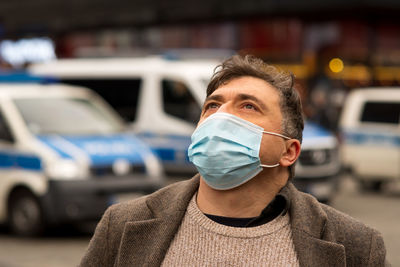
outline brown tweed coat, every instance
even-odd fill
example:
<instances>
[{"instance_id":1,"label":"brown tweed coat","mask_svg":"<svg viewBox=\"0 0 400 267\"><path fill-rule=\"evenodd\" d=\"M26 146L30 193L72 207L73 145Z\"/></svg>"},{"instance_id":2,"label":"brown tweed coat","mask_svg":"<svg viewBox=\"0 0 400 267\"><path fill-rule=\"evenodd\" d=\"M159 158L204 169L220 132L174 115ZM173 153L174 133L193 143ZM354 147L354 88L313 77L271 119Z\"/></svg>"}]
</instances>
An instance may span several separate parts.
<instances>
[{"instance_id":1,"label":"brown tweed coat","mask_svg":"<svg viewBox=\"0 0 400 267\"><path fill-rule=\"evenodd\" d=\"M112 206L105 213L97 227L95 233L81 262L80 266L106 267L111 266L160 266L172 240L179 227L189 202L193 195L197 191L200 177L196 175L193 179L168 186L148 196ZM290 212L293 240L301 266L385 266L385 250L383 240L379 233L350 217L326 205L321 204L311 196L298 191L291 183L283 189L289 191L291 202Z\"/></svg>"}]
</instances>

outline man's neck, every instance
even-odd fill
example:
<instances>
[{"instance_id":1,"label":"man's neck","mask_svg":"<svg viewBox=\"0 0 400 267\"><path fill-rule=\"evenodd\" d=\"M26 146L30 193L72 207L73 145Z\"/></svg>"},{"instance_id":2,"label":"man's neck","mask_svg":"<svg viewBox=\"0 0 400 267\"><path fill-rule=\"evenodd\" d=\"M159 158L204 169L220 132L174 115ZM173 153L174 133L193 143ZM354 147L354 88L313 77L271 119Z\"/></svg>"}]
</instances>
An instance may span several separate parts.
<instances>
[{"instance_id":1,"label":"man's neck","mask_svg":"<svg viewBox=\"0 0 400 267\"><path fill-rule=\"evenodd\" d=\"M197 204L199 208L203 213L226 217L245 218L255 217L259 215L264 208L272 201L287 181L287 176L284 175L279 178L270 179L263 173L261 173L244 184L236 188L229 190L216 190L210 187L201 178L197 198Z\"/></svg>"}]
</instances>

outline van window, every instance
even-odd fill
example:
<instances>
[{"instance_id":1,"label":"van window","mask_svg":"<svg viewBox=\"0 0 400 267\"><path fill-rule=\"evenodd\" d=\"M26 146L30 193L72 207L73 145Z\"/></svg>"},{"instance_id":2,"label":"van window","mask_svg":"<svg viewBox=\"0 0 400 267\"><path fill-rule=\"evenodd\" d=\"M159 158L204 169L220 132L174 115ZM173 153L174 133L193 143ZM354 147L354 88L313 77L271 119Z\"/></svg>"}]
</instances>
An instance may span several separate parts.
<instances>
[{"instance_id":1,"label":"van window","mask_svg":"<svg viewBox=\"0 0 400 267\"><path fill-rule=\"evenodd\" d=\"M196 124L199 118L201 111L200 107L191 93L187 86L183 82L165 79L162 80L163 102L163 107L165 112L170 115L174 116L183 120L191 123Z\"/></svg>"},{"instance_id":2,"label":"van window","mask_svg":"<svg viewBox=\"0 0 400 267\"><path fill-rule=\"evenodd\" d=\"M123 125L107 112L108 111L95 103L86 99L70 98L52 98L46 97L38 98L19 98L14 100L15 103L30 131L34 134L58 134L71 135L104 134L119 132L123 129Z\"/></svg>"},{"instance_id":3,"label":"van window","mask_svg":"<svg viewBox=\"0 0 400 267\"><path fill-rule=\"evenodd\" d=\"M14 140L12 136L6 121L1 111L0 112L0 141L2 141L13 142Z\"/></svg>"},{"instance_id":4,"label":"van window","mask_svg":"<svg viewBox=\"0 0 400 267\"><path fill-rule=\"evenodd\" d=\"M140 78L134 79L74 79L68 79L66 78L61 80L62 82L74 85L78 85L86 87L92 89L102 97L123 117L125 121L129 122L133 122L136 118L137 109L140 90L142 82Z\"/></svg>"},{"instance_id":5,"label":"van window","mask_svg":"<svg viewBox=\"0 0 400 267\"><path fill-rule=\"evenodd\" d=\"M376 102L370 101L372 102L366 102L364 105L361 118L361 122L365 122L382 123L397 124L399 123L400 115L400 103L396 102Z\"/></svg>"}]
</instances>

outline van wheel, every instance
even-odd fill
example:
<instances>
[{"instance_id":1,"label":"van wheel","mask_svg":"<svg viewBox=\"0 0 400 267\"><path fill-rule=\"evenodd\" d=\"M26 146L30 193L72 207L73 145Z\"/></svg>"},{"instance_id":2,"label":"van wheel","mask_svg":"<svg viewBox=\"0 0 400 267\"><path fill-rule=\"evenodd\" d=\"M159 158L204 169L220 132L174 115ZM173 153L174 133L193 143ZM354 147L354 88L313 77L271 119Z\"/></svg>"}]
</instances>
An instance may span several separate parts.
<instances>
[{"instance_id":1,"label":"van wheel","mask_svg":"<svg viewBox=\"0 0 400 267\"><path fill-rule=\"evenodd\" d=\"M9 226L12 232L18 235L23 236L36 236L42 234L44 229L44 225L43 212L41 207L36 197L32 193L27 190L19 190L12 194L10 198L9 207Z\"/></svg>"},{"instance_id":2,"label":"van wheel","mask_svg":"<svg viewBox=\"0 0 400 267\"><path fill-rule=\"evenodd\" d=\"M368 181L360 180L360 184L363 191L368 192L376 192L376 193L381 191L382 189L383 182L381 181Z\"/></svg>"}]
</instances>

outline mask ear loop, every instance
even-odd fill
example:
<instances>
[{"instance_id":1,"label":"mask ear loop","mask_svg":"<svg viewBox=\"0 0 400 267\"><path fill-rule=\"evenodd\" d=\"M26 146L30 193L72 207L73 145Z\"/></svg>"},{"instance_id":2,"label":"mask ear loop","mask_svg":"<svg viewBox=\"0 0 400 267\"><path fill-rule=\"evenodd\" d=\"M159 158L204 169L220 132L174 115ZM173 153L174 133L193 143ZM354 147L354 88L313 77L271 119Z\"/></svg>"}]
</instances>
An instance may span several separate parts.
<instances>
[{"instance_id":1,"label":"mask ear loop","mask_svg":"<svg viewBox=\"0 0 400 267\"><path fill-rule=\"evenodd\" d=\"M264 131L262 132L264 133L276 136L281 137L287 140L293 139L289 137L284 135L272 132Z\"/></svg>"},{"instance_id":2,"label":"mask ear loop","mask_svg":"<svg viewBox=\"0 0 400 267\"><path fill-rule=\"evenodd\" d=\"M276 136L281 137L287 140L290 140L291 138L284 135L272 132L264 131L262 132L264 133ZM260 164L261 167L270 168L278 167L280 164L278 163L276 164L270 165L264 164Z\"/></svg>"},{"instance_id":3,"label":"mask ear loop","mask_svg":"<svg viewBox=\"0 0 400 267\"><path fill-rule=\"evenodd\" d=\"M260 164L261 167L269 168L273 168L278 166L281 164L278 163L273 165Z\"/></svg>"}]
</instances>

